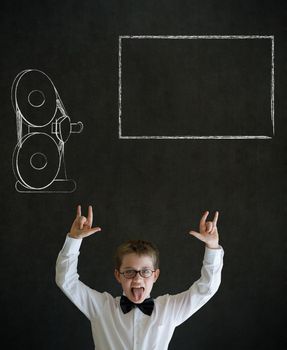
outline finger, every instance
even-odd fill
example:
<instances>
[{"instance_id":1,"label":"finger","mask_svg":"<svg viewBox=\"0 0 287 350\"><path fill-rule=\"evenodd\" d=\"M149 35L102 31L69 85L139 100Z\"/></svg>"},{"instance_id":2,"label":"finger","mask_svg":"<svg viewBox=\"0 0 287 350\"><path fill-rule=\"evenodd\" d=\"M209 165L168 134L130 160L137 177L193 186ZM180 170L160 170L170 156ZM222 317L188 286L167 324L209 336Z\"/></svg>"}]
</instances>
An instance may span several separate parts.
<instances>
[{"instance_id":1,"label":"finger","mask_svg":"<svg viewBox=\"0 0 287 350\"><path fill-rule=\"evenodd\" d=\"M198 226L200 226L200 230L205 230L205 225L207 217L209 213L209 211L206 211L203 215L200 221L200 225Z\"/></svg>"},{"instance_id":2,"label":"finger","mask_svg":"<svg viewBox=\"0 0 287 350\"><path fill-rule=\"evenodd\" d=\"M216 210L215 215L213 221L213 225L216 226L217 224L218 219L219 215L219 212L217 211Z\"/></svg>"},{"instance_id":3,"label":"finger","mask_svg":"<svg viewBox=\"0 0 287 350\"><path fill-rule=\"evenodd\" d=\"M189 234L201 240L202 240L202 235L199 233L195 231L190 231Z\"/></svg>"},{"instance_id":4,"label":"finger","mask_svg":"<svg viewBox=\"0 0 287 350\"><path fill-rule=\"evenodd\" d=\"M77 208L77 217L80 217L81 215L81 205L78 205Z\"/></svg>"},{"instance_id":5,"label":"finger","mask_svg":"<svg viewBox=\"0 0 287 350\"><path fill-rule=\"evenodd\" d=\"M93 210L91 204L88 208L88 215L87 222L89 226L90 224L90 228L92 226L93 218Z\"/></svg>"},{"instance_id":6,"label":"finger","mask_svg":"<svg viewBox=\"0 0 287 350\"><path fill-rule=\"evenodd\" d=\"M79 228L82 230L87 220L86 217L82 216L79 218Z\"/></svg>"},{"instance_id":7,"label":"finger","mask_svg":"<svg viewBox=\"0 0 287 350\"><path fill-rule=\"evenodd\" d=\"M209 234L213 229L213 222L210 222L210 221L206 223L206 230Z\"/></svg>"}]
</instances>

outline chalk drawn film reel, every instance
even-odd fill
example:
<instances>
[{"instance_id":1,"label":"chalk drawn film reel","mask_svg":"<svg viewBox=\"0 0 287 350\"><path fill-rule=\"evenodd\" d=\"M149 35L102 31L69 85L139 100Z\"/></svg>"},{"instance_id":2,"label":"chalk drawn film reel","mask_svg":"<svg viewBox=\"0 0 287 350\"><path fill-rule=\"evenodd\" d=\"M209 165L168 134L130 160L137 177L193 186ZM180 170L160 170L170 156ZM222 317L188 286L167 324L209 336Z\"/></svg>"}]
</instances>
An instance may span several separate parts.
<instances>
[{"instance_id":1,"label":"chalk drawn film reel","mask_svg":"<svg viewBox=\"0 0 287 350\"><path fill-rule=\"evenodd\" d=\"M13 156L13 167L15 175L21 184L27 188L35 190L43 190L53 183L59 171L60 167L61 155L57 144L53 138L44 133L31 133L33 134L26 135L16 147Z\"/></svg>"},{"instance_id":2,"label":"chalk drawn film reel","mask_svg":"<svg viewBox=\"0 0 287 350\"><path fill-rule=\"evenodd\" d=\"M57 103L56 105L57 93L55 88L50 78L44 73L38 70L27 70L22 73L18 74L13 84L12 91L13 96L15 99L15 107L20 111L23 118L27 124L36 127L42 127L48 125L53 119L57 110Z\"/></svg>"}]
</instances>

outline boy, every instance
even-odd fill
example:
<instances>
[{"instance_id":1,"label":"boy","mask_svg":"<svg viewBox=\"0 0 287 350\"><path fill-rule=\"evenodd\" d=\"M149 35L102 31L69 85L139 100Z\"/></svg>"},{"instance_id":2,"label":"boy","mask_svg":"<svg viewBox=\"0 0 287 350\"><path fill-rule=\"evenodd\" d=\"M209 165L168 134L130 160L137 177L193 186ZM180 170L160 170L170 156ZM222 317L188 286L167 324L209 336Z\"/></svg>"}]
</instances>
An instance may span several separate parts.
<instances>
[{"instance_id":1,"label":"boy","mask_svg":"<svg viewBox=\"0 0 287 350\"><path fill-rule=\"evenodd\" d=\"M189 233L204 242L206 246L201 276L187 291L176 295L166 295L157 297L154 301L150 296L153 285L158 278L160 274L157 249L151 242L141 241L129 241L123 244L117 249L116 258L115 277L122 287L124 295L114 298L108 292L100 293L90 288L81 282L77 273L77 262L82 239L102 229L98 227L92 227L93 217L92 207L89 205L87 218L81 215L81 206L77 207L77 215L68 234L64 245L58 257L56 265L56 283L70 299L90 320L95 347L98 350L166 350L175 328L182 323L207 302L216 292L220 284L223 261L223 249L218 243L219 239L217 228L218 212L216 212L213 221L206 221L209 212L205 212L200 221L199 232L191 231Z\"/></svg>"}]
</instances>

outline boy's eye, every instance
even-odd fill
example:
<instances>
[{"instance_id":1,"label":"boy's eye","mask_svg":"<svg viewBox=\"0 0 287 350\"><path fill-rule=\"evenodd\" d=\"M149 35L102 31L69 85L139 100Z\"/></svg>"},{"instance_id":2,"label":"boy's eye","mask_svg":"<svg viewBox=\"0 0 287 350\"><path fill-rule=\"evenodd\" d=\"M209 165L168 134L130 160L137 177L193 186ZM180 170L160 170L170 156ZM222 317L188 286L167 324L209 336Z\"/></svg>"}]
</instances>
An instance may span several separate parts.
<instances>
[{"instance_id":1,"label":"boy's eye","mask_svg":"<svg viewBox=\"0 0 287 350\"><path fill-rule=\"evenodd\" d=\"M124 272L125 276L130 277L135 275L135 270L127 270Z\"/></svg>"},{"instance_id":2,"label":"boy's eye","mask_svg":"<svg viewBox=\"0 0 287 350\"><path fill-rule=\"evenodd\" d=\"M141 272L143 275L147 275L150 274L150 270L148 269L145 269L141 270Z\"/></svg>"},{"instance_id":3,"label":"boy's eye","mask_svg":"<svg viewBox=\"0 0 287 350\"><path fill-rule=\"evenodd\" d=\"M150 277L152 274L152 270L150 269L145 269L141 270L141 275L144 277Z\"/></svg>"}]
</instances>

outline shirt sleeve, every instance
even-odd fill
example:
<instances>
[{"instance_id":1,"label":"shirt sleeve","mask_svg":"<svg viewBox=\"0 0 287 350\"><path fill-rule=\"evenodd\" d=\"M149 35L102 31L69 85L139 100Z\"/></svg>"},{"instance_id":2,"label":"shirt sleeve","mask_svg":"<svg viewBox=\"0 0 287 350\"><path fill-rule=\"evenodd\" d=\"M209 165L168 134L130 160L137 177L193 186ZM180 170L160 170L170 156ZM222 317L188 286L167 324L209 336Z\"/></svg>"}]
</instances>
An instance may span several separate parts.
<instances>
[{"instance_id":1,"label":"shirt sleeve","mask_svg":"<svg viewBox=\"0 0 287 350\"><path fill-rule=\"evenodd\" d=\"M63 247L58 256L56 264L56 283L58 286L71 301L90 319L96 316L102 308L105 301L105 293L100 293L90 288L79 280L79 275L77 271L78 257L80 253L79 250L83 239L75 239L67 236Z\"/></svg>"},{"instance_id":2,"label":"shirt sleeve","mask_svg":"<svg viewBox=\"0 0 287 350\"><path fill-rule=\"evenodd\" d=\"M188 290L176 295L168 296L165 301L169 315L172 315L176 326L182 323L199 309L217 292L221 282L221 273L223 265L223 260L224 252L222 247L215 249L210 249L206 247L201 272L201 277L195 282L192 285Z\"/></svg>"}]
</instances>

